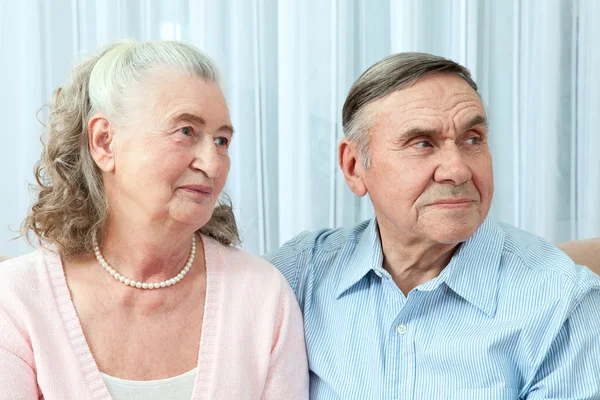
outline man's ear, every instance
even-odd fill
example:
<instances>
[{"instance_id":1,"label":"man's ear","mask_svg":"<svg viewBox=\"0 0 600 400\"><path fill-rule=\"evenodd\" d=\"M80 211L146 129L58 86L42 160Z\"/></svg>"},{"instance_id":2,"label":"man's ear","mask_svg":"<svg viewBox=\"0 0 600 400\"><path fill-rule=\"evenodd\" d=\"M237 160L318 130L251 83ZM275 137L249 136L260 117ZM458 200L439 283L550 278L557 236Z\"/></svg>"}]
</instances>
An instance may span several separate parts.
<instances>
[{"instance_id":1,"label":"man's ear","mask_svg":"<svg viewBox=\"0 0 600 400\"><path fill-rule=\"evenodd\" d=\"M115 156L113 146L113 141L114 131L113 126L108 119L103 113L96 113L88 120L88 141L91 155L95 162L102 171L109 172L113 170L115 166Z\"/></svg>"},{"instance_id":2,"label":"man's ear","mask_svg":"<svg viewBox=\"0 0 600 400\"><path fill-rule=\"evenodd\" d=\"M364 183L361 175L364 173L364 168L362 165L358 151L354 143L344 138L340 143L338 149L338 157L339 165L344 175L346 182L353 193L360 197L362 197L367 194L367 189Z\"/></svg>"}]
</instances>

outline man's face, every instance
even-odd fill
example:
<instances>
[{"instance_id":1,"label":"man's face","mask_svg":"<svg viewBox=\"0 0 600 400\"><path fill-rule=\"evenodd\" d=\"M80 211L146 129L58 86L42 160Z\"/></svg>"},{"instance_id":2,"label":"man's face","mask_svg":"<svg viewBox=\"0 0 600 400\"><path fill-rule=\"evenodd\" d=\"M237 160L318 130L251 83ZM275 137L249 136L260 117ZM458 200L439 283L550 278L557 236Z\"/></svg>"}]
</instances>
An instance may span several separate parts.
<instances>
[{"instance_id":1,"label":"man's face","mask_svg":"<svg viewBox=\"0 0 600 400\"><path fill-rule=\"evenodd\" d=\"M409 241L416 242L422 241L447 244L459 243L471 237L489 213L493 192L492 160L488 145L485 111L477 94L463 79L454 74L435 74L419 80L414 86L396 92L367 106L373 126L369 132L370 140L371 166L365 170L360 164L358 170L362 183L372 200L380 228Z\"/></svg>"}]
</instances>

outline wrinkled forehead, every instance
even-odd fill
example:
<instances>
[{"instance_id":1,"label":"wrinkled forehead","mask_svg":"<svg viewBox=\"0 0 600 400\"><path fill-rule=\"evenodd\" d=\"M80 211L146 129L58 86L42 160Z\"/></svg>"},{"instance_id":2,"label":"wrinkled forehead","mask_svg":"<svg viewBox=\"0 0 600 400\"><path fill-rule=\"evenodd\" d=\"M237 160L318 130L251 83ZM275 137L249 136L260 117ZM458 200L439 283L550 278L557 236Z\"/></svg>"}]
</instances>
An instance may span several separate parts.
<instances>
[{"instance_id":1,"label":"wrinkled forehead","mask_svg":"<svg viewBox=\"0 0 600 400\"><path fill-rule=\"evenodd\" d=\"M479 103L482 109L481 99L478 93L463 79L455 74L447 73L449 74L435 74L421 78L411 86L395 91L383 99L383 104L390 101L398 106L407 108L411 106L417 107L430 105L432 107L442 107L450 108L459 102L472 100Z\"/></svg>"},{"instance_id":2,"label":"wrinkled forehead","mask_svg":"<svg viewBox=\"0 0 600 400\"><path fill-rule=\"evenodd\" d=\"M228 107L223 93L219 84L213 81L207 81L204 77L195 76L190 73L177 70L159 69L151 72L138 87L134 88L131 97L133 101L131 105L139 110L157 114L170 114L179 109L185 109L190 112L204 110L228 119Z\"/></svg>"},{"instance_id":3,"label":"wrinkled forehead","mask_svg":"<svg viewBox=\"0 0 600 400\"><path fill-rule=\"evenodd\" d=\"M145 71L139 82L139 84L132 88L133 92L143 93L143 95L155 98L160 97L170 97L209 94L211 95L218 94L222 95L222 91L218 82L208 80L204 77L195 75L189 72L170 67L158 67ZM197 91L199 86L209 87L213 90L207 91Z\"/></svg>"},{"instance_id":4,"label":"wrinkled forehead","mask_svg":"<svg viewBox=\"0 0 600 400\"><path fill-rule=\"evenodd\" d=\"M412 86L395 91L383 98L373 102L367 106L370 114L383 116L390 114L398 117L404 115L408 118L422 117L459 116L469 117L473 114L480 114L485 117L485 110L480 96L467 82L455 74L435 74L421 79Z\"/></svg>"}]
</instances>

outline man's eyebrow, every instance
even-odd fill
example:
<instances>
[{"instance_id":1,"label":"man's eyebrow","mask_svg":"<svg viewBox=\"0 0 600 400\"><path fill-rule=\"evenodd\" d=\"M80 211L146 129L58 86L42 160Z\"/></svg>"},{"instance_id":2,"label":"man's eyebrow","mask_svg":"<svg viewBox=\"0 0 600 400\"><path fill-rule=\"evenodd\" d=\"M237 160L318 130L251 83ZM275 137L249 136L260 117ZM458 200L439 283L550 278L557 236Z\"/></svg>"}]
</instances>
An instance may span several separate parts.
<instances>
[{"instance_id":1,"label":"man's eyebrow","mask_svg":"<svg viewBox=\"0 0 600 400\"><path fill-rule=\"evenodd\" d=\"M399 142L409 140L413 138L420 137L435 137L440 135L439 131L435 129L426 128L418 127L412 127L403 132L397 137L396 141ZM478 126L484 126L486 129L488 126L487 118L482 115L477 115L472 118L464 125L466 129L464 130L468 130Z\"/></svg>"},{"instance_id":2,"label":"man's eyebrow","mask_svg":"<svg viewBox=\"0 0 600 400\"><path fill-rule=\"evenodd\" d=\"M486 117L482 115L479 114L470 119L465 125L465 127L467 130L477 126L482 126L486 128L488 128L488 122Z\"/></svg>"},{"instance_id":3,"label":"man's eyebrow","mask_svg":"<svg viewBox=\"0 0 600 400\"><path fill-rule=\"evenodd\" d=\"M171 123L175 125L184 122L188 122L202 127L206 125L206 121L201 117L193 114L187 113L182 113L177 115L171 119ZM233 136L234 133L234 128L230 125L227 124L220 127L217 131L225 131Z\"/></svg>"},{"instance_id":4,"label":"man's eyebrow","mask_svg":"<svg viewBox=\"0 0 600 400\"><path fill-rule=\"evenodd\" d=\"M403 132L398 136L397 141L403 141L411 139L417 137L425 136L426 137L434 137L440 134L439 130L417 127L413 127Z\"/></svg>"}]
</instances>

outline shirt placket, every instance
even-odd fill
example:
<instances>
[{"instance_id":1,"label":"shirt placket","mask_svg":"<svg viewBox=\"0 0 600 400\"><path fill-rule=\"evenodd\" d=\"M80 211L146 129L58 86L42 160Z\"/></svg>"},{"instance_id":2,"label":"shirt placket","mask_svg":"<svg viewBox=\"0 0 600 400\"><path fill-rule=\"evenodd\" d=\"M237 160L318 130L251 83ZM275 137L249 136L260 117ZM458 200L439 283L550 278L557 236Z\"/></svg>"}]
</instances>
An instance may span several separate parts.
<instances>
[{"instance_id":1,"label":"shirt placket","mask_svg":"<svg viewBox=\"0 0 600 400\"><path fill-rule=\"evenodd\" d=\"M385 399L413 399L414 395L415 369L415 326L412 320L413 298L406 299L402 293L390 278L382 277L389 280L384 284L389 307L391 323L388 330L385 352Z\"/></svg>"}]
</instances>

